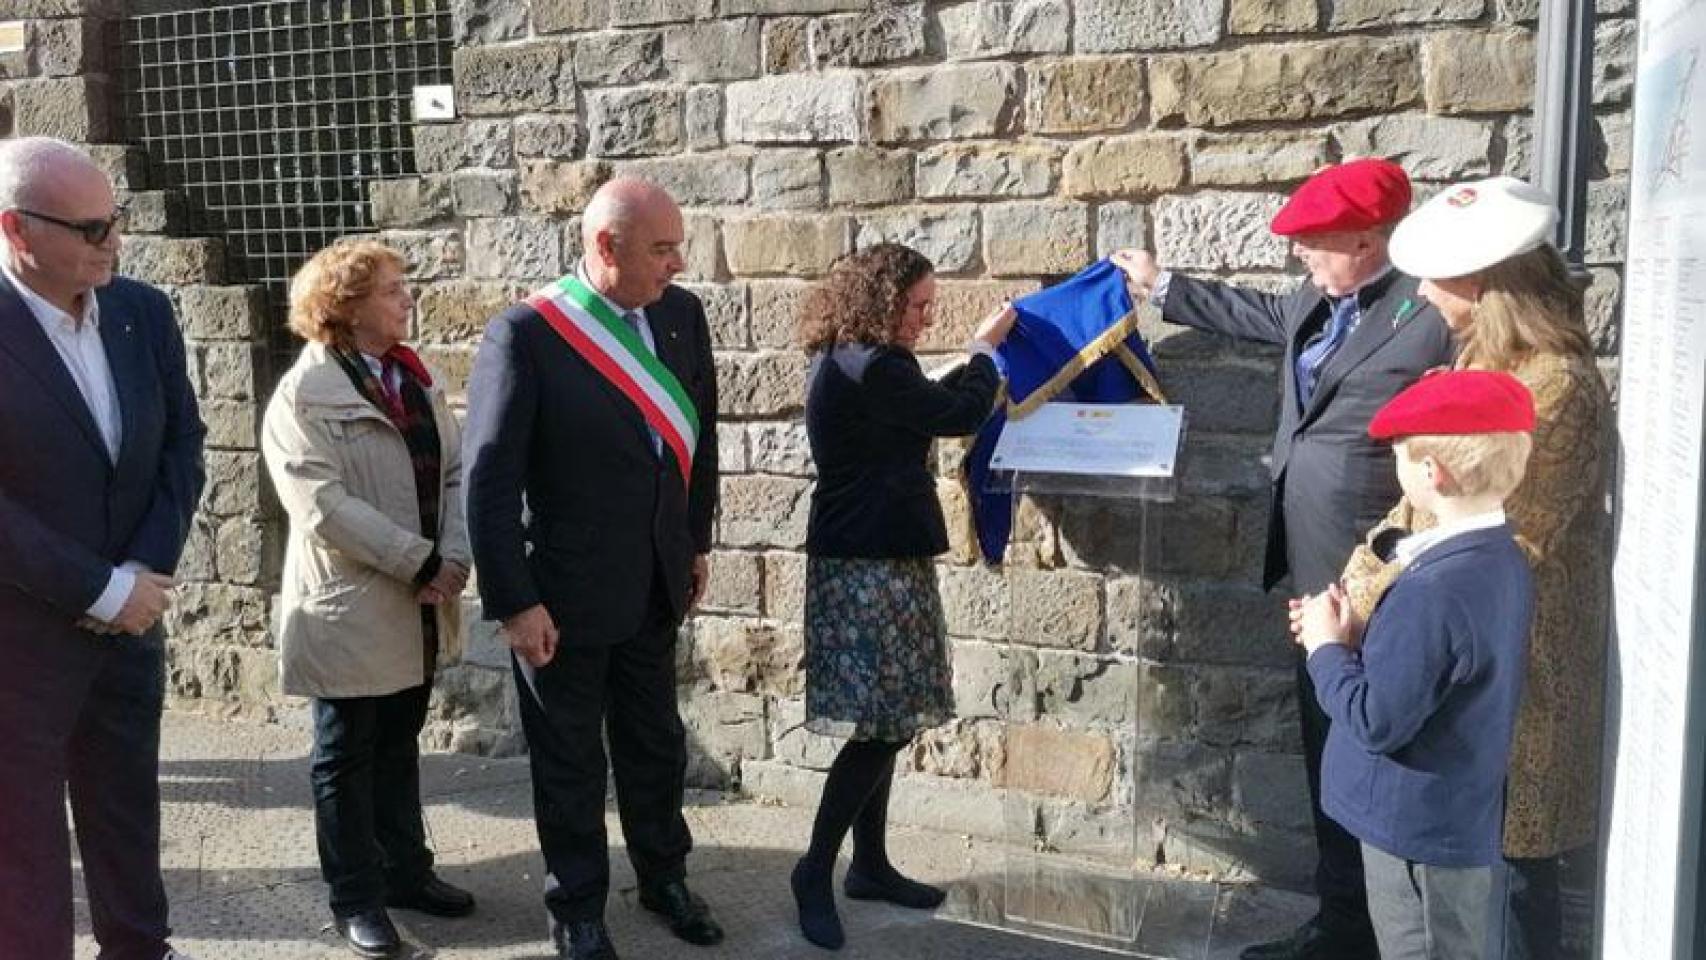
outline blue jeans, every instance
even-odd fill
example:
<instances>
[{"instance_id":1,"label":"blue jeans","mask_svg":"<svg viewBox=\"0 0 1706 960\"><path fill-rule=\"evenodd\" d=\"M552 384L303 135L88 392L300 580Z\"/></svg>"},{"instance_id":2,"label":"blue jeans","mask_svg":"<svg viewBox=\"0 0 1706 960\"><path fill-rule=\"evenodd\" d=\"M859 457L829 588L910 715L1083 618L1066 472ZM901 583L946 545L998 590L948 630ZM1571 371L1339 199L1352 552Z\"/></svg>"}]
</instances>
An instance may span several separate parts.
<instances>
[{"instance_id":1,"label":"blue jeans","mask_svg":"<svg viewBox=\"0 0 1706 960\"><path fill-rule=\"evenodd\" d=\"M330 887L330 907L340 917L383 906L387 892L412 892L431 876L433 857L426 844L420 799L418 737L424 725L430 694L430 683L383 696L313 700L315 739L311 763L318 850L324 879Z\"/></svg>"}]
</instances>

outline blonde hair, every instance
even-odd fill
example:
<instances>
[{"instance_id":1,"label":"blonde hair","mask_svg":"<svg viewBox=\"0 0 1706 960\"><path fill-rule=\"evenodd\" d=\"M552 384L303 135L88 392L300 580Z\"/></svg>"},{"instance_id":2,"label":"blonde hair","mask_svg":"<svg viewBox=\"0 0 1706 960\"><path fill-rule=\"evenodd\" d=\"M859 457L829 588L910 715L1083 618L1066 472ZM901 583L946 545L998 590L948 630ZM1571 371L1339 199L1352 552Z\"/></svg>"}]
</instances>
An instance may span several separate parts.
<instances>
[{"instance_id":1,"label":"blonde hair","mask_svg":"<svg viewBox=\"0 0 1706 960\"><path fill-rule=\"evenodd\" d=\"M288 327L304 339L347 348L353 343L352 304L373 293L381 269L387 265L406 272L406 262L400 253L385 244L371 240L351 240L337 243L316 253L293 276L289 291Z\"/></svg>"},{"instance_id":2,"label":"blonde hair","mask_svg":"<svg viewBox=\"0 0 1706 960\"><path fill-rule=\"evenodd\" d=\"M1414 463L1430 456L1449 473L1448 483L1440 489L1445 495L1455 497L1476 497L1493 495L1502 499L1514 492L1524 478L1532 443L1528 432L1498 432L1479 434L1419 435L1401 438L1402 454Z\"/></svg>"},{"instance_id":3,"label":"blonde hair","mask_svg":"<svg viewBox=\"0 0 1706 960\"><path fill-rule=\"evenodd\" d=\"M1584 320L1582 291L1570 277L1563 259L1549 243L1531 251L1513 256L1473 275L1481 293L1471 313L1471 322L1462 336L1457 367L1508 371L1537 354L1592 358L1592 344Z\"/></svg>"}]
</instances>

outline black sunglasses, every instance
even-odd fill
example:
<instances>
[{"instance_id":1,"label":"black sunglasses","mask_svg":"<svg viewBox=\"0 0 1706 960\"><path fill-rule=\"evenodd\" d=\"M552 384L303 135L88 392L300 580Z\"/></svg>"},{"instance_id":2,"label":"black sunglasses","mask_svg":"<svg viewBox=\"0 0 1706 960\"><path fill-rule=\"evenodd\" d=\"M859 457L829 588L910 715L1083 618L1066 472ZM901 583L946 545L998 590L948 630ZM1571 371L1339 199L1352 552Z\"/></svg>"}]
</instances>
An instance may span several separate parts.
<instances>
[{"instance_id":1,"label":"black sunglasses","mask_svg":"<svg viewBox=\"0 0 1706 960\"><path fill-rule=\"evenodd\" d=\"M122 227L125 221L127 210L123 204L117 206L113 215L109 218L75 221L67 220L21 208L15 209L18 213L77 232L91 245L99 245L105 242L114 230Z\"/></svg>"}]
</instances>

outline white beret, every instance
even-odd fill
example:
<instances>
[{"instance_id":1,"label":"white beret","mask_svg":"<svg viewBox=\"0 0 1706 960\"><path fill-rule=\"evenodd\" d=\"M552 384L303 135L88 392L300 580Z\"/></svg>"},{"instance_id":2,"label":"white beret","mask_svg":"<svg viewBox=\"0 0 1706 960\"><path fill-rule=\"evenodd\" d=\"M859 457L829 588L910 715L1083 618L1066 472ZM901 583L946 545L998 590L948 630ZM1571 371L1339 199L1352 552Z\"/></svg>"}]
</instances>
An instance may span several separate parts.
<instances>
[{"instance_id":1,"label":"white beret","mask_svg":"<svg viewBox=\"0 0 1706 960\"><path fill-rule=\"evenodd\" d=\"M1400 222L1390 243L1390 258L1399 271L1421 279L1444 279L1468 275L1540 246L1551 237L1559 215L1550 194L1517 178L1504 176L1452 185L1422 205Z\"/></svg>"}]
</instances>

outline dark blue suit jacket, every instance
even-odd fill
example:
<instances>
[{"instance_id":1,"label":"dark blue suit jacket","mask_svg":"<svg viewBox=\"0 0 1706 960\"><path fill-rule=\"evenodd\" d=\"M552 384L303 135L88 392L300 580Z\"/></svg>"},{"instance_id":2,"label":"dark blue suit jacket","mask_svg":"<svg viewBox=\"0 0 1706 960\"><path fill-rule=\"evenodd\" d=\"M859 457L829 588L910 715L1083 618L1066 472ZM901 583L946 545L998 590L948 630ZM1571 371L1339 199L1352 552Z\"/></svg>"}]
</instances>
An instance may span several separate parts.
<instances>
[{"instance_id":1,"label":"dark blue suit jacket","mask_svg":"<svg viewBox=\"0 0 1706 960\"><path fill-rule=\"evenodd\" d=\"M107 644L74 626L104 589L114 566L136 560L157 572L171 573L179 560L204 483L202 446L205 430L186 370L185 348L166 295L152 287L117 276L98 293L101 333L122 416L122 443L116 463L110 459L94 418L55 348L12 285L0 275L0 655L10 664L25 648L77 659Z\"/></svg>"},{"instance_id":2,"label":"dark blue suit jacket","mask_svg":"<svg viewBox=\"0 0 1706 960\"><path fill-rule=\"evenodd\" d=\"M1322 808L1355 837L1397 857L1436 866L1463 867L1492 865L1500 858L1504 787L1534 605L1529 566L1509 525L1457 535L1424 552L1392 583L1367 624L1361 655L1337 644L1319 648L1307 661L1321 707L1333 721L1322 761Z\"/></svg>"},{"instance_id":3,"label":"dark blue suit jacket","mask_svg":"<svg viewBox=\"0 0 1706 960\"><path fill-rule=\"evenodd\" d=\"M661 362L674 374L697 407L700 431L689 484L685 485L668 449L659 455L641 411L567 344L537 311L523 302L508 309L488 324L468 385L468 410L463 439L467 520L485 618L500 621L543 602L567 645L609 645L629 639L661 608L677 623L686 616L693 555L710 551L718 495L717 394L709 327L700 301L687 290L673 286L645 310Z\"/></svg>"}]
</instances>

